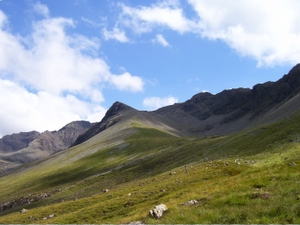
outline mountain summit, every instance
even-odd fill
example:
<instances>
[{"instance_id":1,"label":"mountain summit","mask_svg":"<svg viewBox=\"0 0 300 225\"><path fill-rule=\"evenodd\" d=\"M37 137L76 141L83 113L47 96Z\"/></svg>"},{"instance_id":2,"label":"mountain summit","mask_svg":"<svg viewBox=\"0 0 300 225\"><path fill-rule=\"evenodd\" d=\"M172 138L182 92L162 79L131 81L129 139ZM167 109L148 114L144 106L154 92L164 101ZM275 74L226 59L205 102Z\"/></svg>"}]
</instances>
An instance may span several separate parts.
<instances>
[{"instance_id":1,"label":"mountain summit","mask_svg":"<svg viewBox=\"0 0 300 225\"><path fill-rule=\"evenodd\" d=\"M129 117L134 114L137 110L123 103L117 101L110 107L101 121L95 124L88 130L83 134L78 137L72 145L73 146L77 145L89 139L104 130L113 125L117 123L121 120L122 116L127 115L127 117Z\"/></svg>"}]
</instances>

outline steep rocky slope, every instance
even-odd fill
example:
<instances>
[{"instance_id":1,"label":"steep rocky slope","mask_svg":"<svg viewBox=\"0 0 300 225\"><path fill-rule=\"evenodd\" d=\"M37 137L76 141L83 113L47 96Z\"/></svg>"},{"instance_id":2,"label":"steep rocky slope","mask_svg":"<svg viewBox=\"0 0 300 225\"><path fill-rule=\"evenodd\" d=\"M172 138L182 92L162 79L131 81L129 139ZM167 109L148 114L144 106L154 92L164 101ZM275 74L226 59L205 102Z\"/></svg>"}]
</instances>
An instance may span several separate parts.
<instances>
[{"instance_id":1,"label":"steep rocky slope","mask_svg":"<svg viewBox=\"0 0 300 225\"><path fill-rule=\"evenodd\" d=\"M24 132L17 134L8 135L3 137L0 141L0 160L7 162L24 163L44 157L64 149L67 149L77 138L80 135L90 128L93 125L89 122L85 121L76 121L68 124L59 130L50 132L51 131L47 131L40 133L35 131L29 132ZM0 166L1 168L1 161Z\"/></svg>"},{"instance_id":2,"label":"steep rocky slope","mask_svg":"<svg viewBox=\"0 0 300 225\"><path fill-rule=\"evenodd\" d=\"M165 107L151 113L165 116L166 121L179 129L184 130L193 134L202 136L209 135L217 135L237 132L248 127L254 126L260 123L266 123L273 122L299 109L300 105L297 101L300 89L300 64L298 64L286 75L275 82L267 82L263 84L257 84L251 89L239 88L237 89L225 90L215 95L208 93L200 93L194 96L189 100L183 103ZM286 113L282 112L284 107ZM277 111L281 109L281 114Z\"/></svg>"}]
</instances>

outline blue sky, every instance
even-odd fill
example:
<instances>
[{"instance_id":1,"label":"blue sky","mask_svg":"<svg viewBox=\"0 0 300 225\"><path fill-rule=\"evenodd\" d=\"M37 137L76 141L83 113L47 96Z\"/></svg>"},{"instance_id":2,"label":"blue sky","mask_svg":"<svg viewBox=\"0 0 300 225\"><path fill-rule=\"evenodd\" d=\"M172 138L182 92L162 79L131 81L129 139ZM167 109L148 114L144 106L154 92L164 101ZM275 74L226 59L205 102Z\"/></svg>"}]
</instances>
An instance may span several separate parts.
<instances>
[{"instance_id":1,"label":"blue sky","mask_svg":"<svg viewBox=\"0 0 300 225\"><path fill-rule=\"evenodd\" d=\"M7 134L33 130L56 130L72 121L79 120L100 121L109 107L116 101L120 101L139 110L154 110L160 107L178 102L183 102L200 92L206 91L215 94L227 89L242 87L249 88L258 83L278 80L300 61L300 0L279 0L275 1L263 0L145 0L39 0L0 0L0 137Z\"/></svg>"}]
</instances>

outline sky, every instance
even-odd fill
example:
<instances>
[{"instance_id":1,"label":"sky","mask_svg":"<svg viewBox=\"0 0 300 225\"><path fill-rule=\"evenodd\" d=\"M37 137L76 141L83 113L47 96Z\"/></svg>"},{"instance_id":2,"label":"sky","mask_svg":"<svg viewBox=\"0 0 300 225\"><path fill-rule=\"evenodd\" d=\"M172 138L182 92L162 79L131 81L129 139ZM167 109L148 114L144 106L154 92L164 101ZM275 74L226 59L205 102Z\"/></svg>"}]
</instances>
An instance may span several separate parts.
<instances>
[{"instance_id":1,"label":"sky","mask_svg":"<svg viewBox=\"0 0 300 225\"><path fill-rule=\"evenodd\" d=\"M8 134L31 131L57 130L72 121L85 120L92 122L99 122L113 103L119 101L137 109L151 111L164 106L186 101L196 94L202 92L218 93L226 89L243 87L252 88L255 84L278 80L300 61L300 0L250 0L78 0L0 0L0 137Z\"/></svg>"}]
</instances>

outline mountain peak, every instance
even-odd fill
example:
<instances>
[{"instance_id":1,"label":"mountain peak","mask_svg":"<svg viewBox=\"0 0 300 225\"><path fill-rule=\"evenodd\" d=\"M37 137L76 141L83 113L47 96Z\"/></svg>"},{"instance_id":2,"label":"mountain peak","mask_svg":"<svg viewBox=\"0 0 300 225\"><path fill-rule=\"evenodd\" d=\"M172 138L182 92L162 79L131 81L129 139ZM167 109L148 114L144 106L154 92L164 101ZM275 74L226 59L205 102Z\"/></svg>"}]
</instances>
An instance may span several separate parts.
<instances>
[{"instance_id":1,"label":"mountain peak","mask_svg":"<svg viewBox=\"0 0 300 225\"><path fill-rule=\"evenodd\" d=\"M300 63L299 63L293 67L289 72L288 74L293 74L298 73L296 74L300 73Z\"/></svg>"},{"instance_id":2,"label":"mountain peak","mask_svg":"<svg viewBox=\"0 0 300 225\"><path fill-rule=\"evenodd\" d=\"M78 145L79 144L87 140L106 129L111 126L112 126L117 123L123 118L120 118L126 114L128 115L132 115L132 113L138 111L133 108L125 104L118 101L116 101L108 110L103 118L100 122L95 124L88 130L83 134L79 136L72 146Z\"/></svg>"},{"instance_id":3,"label":"mountain peak","mask_svg":"<svg viewBox=\"0 0 300 225\"><path fill-rule=\"evenodd\" d=\"M117 114L118 113L130 110L135 110L135 109L121 102L117 101L109 108L109 109L106 114L105 117L109 117Z\"/></svg>"}]
</instances>

